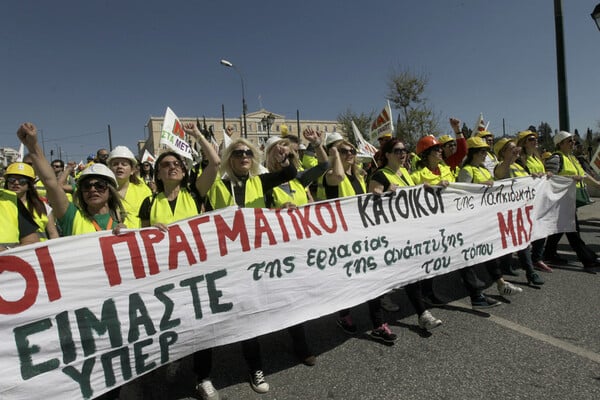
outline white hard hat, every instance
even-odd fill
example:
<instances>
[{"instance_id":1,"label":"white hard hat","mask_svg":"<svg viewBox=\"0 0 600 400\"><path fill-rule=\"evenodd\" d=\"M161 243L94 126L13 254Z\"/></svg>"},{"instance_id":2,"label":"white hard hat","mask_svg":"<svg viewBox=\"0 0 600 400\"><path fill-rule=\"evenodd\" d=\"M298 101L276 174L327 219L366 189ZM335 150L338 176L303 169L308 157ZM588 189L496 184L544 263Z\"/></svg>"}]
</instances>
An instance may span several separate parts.
<instances>
[{"instance_id":1,"label":"white hard hat","mask_svg":"<svg viewBox=\"0 0 600 400\"><path fill-rule=\"evenodd\" d=\"M132 152L125 146L116 146L110 153L108 158L107 160L107 164L110 165L111 160L117 158L124 158L130 160L133 166L137 165L137 160Z\"/></svg>"},{"instance_id":2,"label":"white hard hat","mask_svg":"<svg viewBox=\"0 0 600 400\"><path fill-rule=\"evenodd\" d=\"M78 181L80 181L85 178L92 176L98 176L106 179L115 187L117 187L117 181L115 176L113 172L105 165L101 163L94 163L89 166L82 171L79 175Z\"/></svg>"},{"instance_id":3,"label":"white hard hat","mask_svg":"<svg viewBox=\"0 0 600 400\"><path fill-rule=\"evenodd\" d=\"M325 147L329 147L334 143L339 141L344 140L344 139L340 133L336 132L329 132L331 133L327 133L325 140Z\"/></svg>"},{"instance_id":4,"label":"white hard hat","mask_svg":"<svg viewBox=\"0 0 600 400\"><path fill-rule=\"evenodd\" d=\"M281 141L286 139L278 136L273 136L268 139L265 145L264 154L265 159L267 155L272 146Z\"/></svg>"},{"instance_id":5,"label":"white hard hat","mask_svg":"<svg viewBox=\"0 0 600 400\"><path fill-rule=\"evenodd\" d=\"M553 137L553 141L555 145L555 146L562 142L564 140L573 136L575 136L573 134L566 131L560 131Z\"/></svg>"}]
</instances>

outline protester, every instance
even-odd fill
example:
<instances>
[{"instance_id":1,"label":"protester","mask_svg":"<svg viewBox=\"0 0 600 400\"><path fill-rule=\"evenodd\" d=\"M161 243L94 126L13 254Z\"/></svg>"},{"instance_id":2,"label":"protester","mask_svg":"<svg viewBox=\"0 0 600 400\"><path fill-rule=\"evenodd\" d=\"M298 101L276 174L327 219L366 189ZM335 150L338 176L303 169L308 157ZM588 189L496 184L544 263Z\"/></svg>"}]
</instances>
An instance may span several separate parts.
<instances>
[{"instance_id":1,"label":"protester","mask_svg":"<svg viewBox=\"0 0 600 400\"><path fill-rule=\"evenodd\" d=\"M266 206L270 208L293 208L307 204L313 200L307 188L310 184L327 171L329 165L326 153L321 144L321 136L311 128L307 128L302 134L312 145L315 150L318 161L317 165L301 172L293 179L280 185L265 193ZM287 153L289 158L295 165L299 165L299 158L287 138L273 137L267 141L265 152L265 164L270 173L281 171L280 154ZM293 340L294 352L300 361L309 366L315 365L316 359L308 345L303 322L287 329Z\"/></svg>"},{"instance_id":2,"label":"protester","mask_svg":"<svg viewBox=\"0 0 600 400\"><path fill-rule=\"evenodd\" d=\"M600 188L600 182L587 175L573 154L575 142L572 133L565 131L560 131L552 138L556 149L553 155L546 160L545 165L547 171L557 175L571 177L576 183L577 190L586 190L586 183ZM576 254L578 259L583 265L585 271L591 273L597 273L600 269L600 262L595 252L583 242L579 233L580 229L576 212L575 215L576 231L566 233L569 244ZM549 236L547 239L544 255L544 259L548 262L555 265L567 264L567 260L559 256L557 252L558 243L563 233L559 233Z\"/></svg>"},{"instance_id":3,"label":"protester","mask_svg":"<svg viewBox=\"0 0 600 400\"><path fill-rule=\"evenodd\" d=\"M223 151L221 166L221 177L216 179L208 191L206 197L205 206L207 210L214 210L234 205L249 208L266 208L264 193L296 177L297 171L283 148L276 160L282 167L281 171L267 173L259 175L260 168L259 153L255 146L250 142L241 138L237 138ZM250 384L253 390L259 393L265 393L269 391L269 384L265 381L259 342L257 338L246 339L241 343L243 354L250 371ZM194 369L198 382L196 389L204 398L218 399L219 397L210 380L210 374L212 367L212 349L205 349L194 354Z\"/></svg>"},{"instance_id":4,"label":"protester","mask_svg":"<svg viewBox=\"0 0 600 400\"><path fill-rule=\"evenodd\" d=\"M443 152L442 157L446 165L450 167L451 171L456 175L458 172L458 168L461 164L467 152L467 147L466 140L460 128L460 120L452 117L449 120L456 137L455 139L448 135L444 135L439 138L439 141L442 147Z\"/></svg>"},{"instance_id":5,"label":"protester","mask_svg":"<svg viewBox=\"0 0 600 400\"><path fill-rule=\"evenodd\" d=\"M143 183L135 174L135 168L137 161L132 152L126 146L116 146L110 153L107 160L107 164L116 177L118 190L123 205L127 213L127 217L124 222L127 227L132 229L136 229L142 226L141 221L138 215L141 204L144 200L152 194L148 186Z\"/></svg>"},{"instance_id":6,"label":"protester","mask_svg":"<svg viewBox=\"0 0 600 400\"><path fill-rule=\"evenodd\" d=\"M522 166L529 175L536 177L542 177L547 175L545 169L544 162L539 152L538 145L538 133L527 129L518 133L517 140L517 146L521 148L520 157L516 162ZM543 262L543 255L546 238L542 238L531 242L531 257L535 269L545 272L552 272L552 270L547 264Z\"/></svg>"},{"instance_id":7,"label":"protester","mask_svg":"<svg viewBox=\"0 0 600 400\"><path fill-rule=\"evenodd\" d=\"M140 175L140 179L142 179L151 190L154 194L156 191L156 186L154 180L154 168L151 162L147 161L141 162Z\"/></svg>"},{"instance_id":8,"label":"protester","mask_svg":"<svg viewBox=\"0 0 600 400\"><path fill-rule=\"evenodd\" d=\"M109 156L109 152L107 149L103 148L97 150L96 156L94 159L94 160L96 163L100 163L106 165L107 165L107 160Z\"/></svg>"},{"instance_id":9,"label":"protester","mask_svg":"<svg viewBox=\"0 0 600 400\"><path fill-rule=\"evenodd\" d=\"M124 226L126 214L116 188L117 183L114 175L110 169L103 164L98 163L91 165L81 172L78 183L78 188L74 195L74 202L69 201L51 166L46 159L37 139L37 129L33 124L28 122L21 125L16 134L27 148L35 168L46 188L49 202L60 226L62 235L67 236L76 235L104 230L110 230L117 235ZM120 388L116 388L102 396L102 400L117 399Z\"/></svg>"},{"instance_id":10,"label":"protester","mask_svg":"<svg viewBox=\"0 0 600 400\"><path fill-rule=\"evenodd\" d=\"M524 177L529 175L525 168L516 161L520 158L521 148L516 145L514 140L507 138L503 138L496 143L494 151L498 157L499 163L495 169L495 179L498 180L512 178ZM526 272L526 276L528 284L541 285L545 283L534 270L530 245L526 248L516 252L521 266ZM511 266L512 255L508 254L500 258L500 265Z\"/></svg>"},{"instance_id":11,"label":"protester","mask_svg":"<svg viewBox=\"0 0 600 400\"><path fill-rule=\"evenodd\" d=\"M489 148L484 164L492 176L494 175L494 169L498 162L497 155L493 152L494 144L494 135L489 131L485 130L481 130L477 132L476 136L482 138L488 144Z\"/></svg>"},{"instance_id":12,"label":"protester","mask_svg":"<svg viewBox=\"0 0 600 400\"><path fill-rule=\"evenodd\" d=\"M356 164L357 149L349 142L340 137L330 136L327 140L331 164L331 168L321 179L324 193L327 199L341 198L366 193L366 184L362 171ZM397 340L397 335L393 333L383 319L383 312L381 306L381 298L376 298L368 301L369 314L373 328L369 333L371 338L387 344L392 344ZM356 334L357 328L352 319L349 308L339 312L337 323L347 334Z\"/></svg>"},{"instance_id":13,"label":"protester","mask_svg":"<svg viewBox=\"0 0 600 400\"><path fill-rule=\"evenodd\" d=\"M29 212L34 221L38 227L39 240L43 241L60 237L59 236L54 218L51 211L51 208L44 203L38 194L34 183L35 177L34 169L29 165L25 163L13 163L7 167L6 174L6 179L4 188L15 192L18 198Z\"/></svg>"},{"instance_id":14,"label":"protester","mask_svg":"<svg viewBox=\"0 0 600 400\"><path fill-rule=\"evenodd\" d=\"M16 193L10 190L4 189L0 189L0 225L3 229L0 229L0 252L7 250L14 247L39 242L39 236L37 232L39 228L24 205L18 198ZM5 175L5 182L3 186L7 184L8 177Z\"/></svg>"},{"instance_id":15,"label":"protester","mask_svg":"<svg viewBox=\"0 0 600 400\"><path fill-rule=\"evenodd\" d=\"M409 186L414 186L411 176L403 165L405 164L408 153L403 142L398 139L392 139L385 142L381 148L381 163L380 167L370 178L368 190L373 193L380 194L390 191L394 191L400 187ZM433 329L441 325L442 321L436 318L426 308L422 296L421 281L406 285L405 290L412 305L418 316L418 323L421 328L427 330ZM382 307L385 309L393 304L396 312L399 308L389 300L386 304L382 298Z\"/></svg>"}]
</instances>

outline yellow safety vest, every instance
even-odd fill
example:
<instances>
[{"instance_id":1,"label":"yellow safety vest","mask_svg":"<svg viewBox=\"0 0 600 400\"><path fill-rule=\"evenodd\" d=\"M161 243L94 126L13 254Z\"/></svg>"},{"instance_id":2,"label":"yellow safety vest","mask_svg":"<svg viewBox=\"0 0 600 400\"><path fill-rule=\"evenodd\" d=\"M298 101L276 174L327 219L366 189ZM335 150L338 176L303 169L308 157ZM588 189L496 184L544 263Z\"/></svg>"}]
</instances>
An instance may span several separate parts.
<instances>
[{"instance_id":1,"label":"yellow safety vest","mask_svg":"<svg viewBox=\"0 0 600 400\"><path fill-rule=\"evenodd\" d=\"M81 211L77 209L73 222L72 227L72 231L71 235L78 235L88 233L96 232L97 230L96 226L89 219L85 218ZM106 229L111 229L117 225L119 221L113 221L112 225Z\"/></svg>"},{"instance_id":2,"label":"yellow safety vest","mask_svg":"<svg viewBox=\"0 0 600 400\"><path fill-rule=\"evenodd\" d=\"M306 191L304 187L298 179L294 179L289 182L291 193L287 193L285 190L278 186L278 187L273 188L272 195L273 193L273 206L276 208L280 208L286 203L290 202L297 206L308 204L308 197Z\"/></svg>"},{"instance_id":3,"label":"yellow safety vest","mask_svg":"<svg viewBox=\"0 0 600 400\"><path fill-rule=\"evenodd\" d=\"M233 194L225 186L232 183L228 181L226 183L219 178L217 178L209 190L207 197L213 209L218 209L236 205ZM259 176L254 176L246 179L245 190L245 204L237 206L249 208L266 208L262 184Z\"/></svg>"},{"instance_id":4,"label":"yellow safety vest","mask_svg":"<svg viewBox=\"0 0 600 400\"><path fill-rule=\"evenodd\" d=\"M152 196L152 192L148 186L144 183L138 184L134 184L130 182L128 185L125 197L121 199L125 210L127 213L124 223L127 228L136 229L141 227L141 220L138 215L141 204L148 197Z\"/></svg>"},{"instance_id":5,"label":"yellow safety vest","mask_svg":"<svg viewBox=\"0 0 600 400\"><path fill-rule=\"evenodd\" d=\"M415 184L428 183L434 185L440 184L439 183L444 180L450 182L455 182L455 177L451 170L447 165L440 163L438 167L440 171L440 175L434 174L428 167L424 167L412 173L411 176Z\"/></svg>"},{"instance_id":6,"label":"yellow safety vest","mask_svg":"<svg viewBox=\"0 0 600 400\"><path fill-rule=\"evenodd\" d=\"M525 169L519 164L515 162L510 165L510 177L516 177L529 176L529 175Z\"/></svg>"},{"instance_id":7,"label":"yellow safety vest","mask_svg":"<svg viewBox=\"0 0 600 400\"><path fill-rule=\"evenodd\" d=\"M20 234L18 228L18 210L17 203L18 199L16 193L4 189L0 189L0 225L3 229L0 229L0 245L7 246L13 246L19 244L20 241L19 236Z\"/></svg>"},{"instance_id":8,"label":"yellow safety vest","mask_svg":"<svg viewBox=\"0 0 600 400\"><path fill-rule=\"evenodd\" d=\"M198 207L196 202L192 195L185 189L181 189L176 200L176 204L174 212L171 209L169 202L163 191L155 196L152 202L150 213L150 224L153 225L157 223L167 224L193 216L198 215Z\"/></svg>"},{"instance_id":9,"label":"yellow safety vest","mask_svg":"<svg viewBox=\"0 0 600 400\"><path fill-rule=\"evenodd\" d=\"M528 155L527 158L526 163L527 167L529 170L530 174L539 173L545 173L545 169L543 161L536 156L532 155Z\"/></svg>"},{"instance_id":10,"label":"yellow safety vest","mask_svg":"<svg viewBox=\"0 0 600 400\"><path fill-rule=\"evenodd\" d=\"M574 156L570 155L566 155L558 150L555 154L558 154L562 159L562 168L560 169L558 174L562 176L573 176L577 175L581 176L585 176L585 172L581 166L579 162ZM583 187L585 186L583 181L581 181L576 184L579 187Z\"/></svg>"},{"instance_id":11,"label":"yellow safety vest","mask_svg":"<svg viewBox=\"0 0 600 400\"><path fill-rule=\"evenodd\" d=\"M48 240L47 231L46 233L46 228L48 224L48 215L43 213L39 215L35 208L32 212L30 211L34 221L38 226L37 232L40 239L40 241L44 241ZM27 204L27 208L29 211L29 204Z\"/></svg>"},{"instance_id":12,"label":"yellow safety vest","mask_svg":"<svg viewBox=\"0 0 600 400\"><path fill-rule=\"evenodd\" d=\"M402 176L401 178L396 172L387 167L385 167L381 170L391 184L394 184L398 186L414 186L415 184L411 177L406 168L402 167L401 166L399 170Z\"/></svg>"},{"instance_id":13,"label":"yellow safety vest","mask_svg":"<svg viewBox=\"0 0 600 400\"><path fill-rule=\"evenodd\" d=\"M466 165L459 170L464 170L468 172L472 179L471 183L481 183L494 180L491 174L488 169L482 166Z\"/></svg>"},{"instance_id":14,"label":"yellow safety vest","mask_svg":"<svg viewBox=\"0 0 600 400\"><path fill-rule=\"evenodd\" d=\"M345 175L343 180L338 186L338 195L334 198L341 198L346 197L353 196L357 194L354 189L351 182L347 175ZM327 199L324 185L323 184L323 179L325 179L325 175L323 175L318 179L317 200L323 200ZM366 193L366 187L364 179L361 174L356 177L364 193Z\"/></svg>"}]
</instances>

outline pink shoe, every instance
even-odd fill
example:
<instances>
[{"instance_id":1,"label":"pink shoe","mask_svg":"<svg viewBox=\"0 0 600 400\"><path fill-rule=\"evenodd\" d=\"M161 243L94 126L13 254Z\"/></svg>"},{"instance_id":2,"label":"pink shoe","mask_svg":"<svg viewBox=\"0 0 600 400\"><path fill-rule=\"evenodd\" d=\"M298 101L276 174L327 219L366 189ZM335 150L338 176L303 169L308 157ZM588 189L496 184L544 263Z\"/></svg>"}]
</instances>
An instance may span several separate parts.
<instances>
[{"instance_id":1,"label":"pink shoe","mask_svg":"<svg viewBox=\"0 0 600 400\"><path fill-rule=\"evenodd\" d=\"M546 264L542 261L536 261L538 262L534 263L534 268L540 271L551 273L553 270Z\"/></svg>"}]
</instances>

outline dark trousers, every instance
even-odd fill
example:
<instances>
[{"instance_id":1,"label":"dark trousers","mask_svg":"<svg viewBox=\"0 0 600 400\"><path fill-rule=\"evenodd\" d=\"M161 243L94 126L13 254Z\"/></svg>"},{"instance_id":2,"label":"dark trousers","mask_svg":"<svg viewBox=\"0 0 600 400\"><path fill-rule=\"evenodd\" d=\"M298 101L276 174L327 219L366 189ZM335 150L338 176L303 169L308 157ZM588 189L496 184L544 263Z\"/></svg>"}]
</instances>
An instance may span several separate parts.
<instances>
[{"instance_id":1,"label":"dark trousers","mask_svg":"<svg viewBox=\"0 0 600 400\"><path fill-rule=\"evenodd\" d=\"M373 328L379 328L383 323L383 311L381 307L381 297L377 297L377 298L369 300L367 303L369 311L369 313ZM339 312L338 314L340 318L344 318L350 315L350 309L346 309Z\"/></svg>"},{"instance_id":2,"label":"dark trousers","mask_svg":"<svg viewBox=\"0 0 600 400\"><path fill-rule=\"evenodd\" d=\"M250 371L262 370L262 360L260 350L260 346L258 338L252 338L241 342L243 355L244 359L245 359ZM194 371L199 381L210 378L212 366L212 348L197 351L193 356L194 366Z\"/></svg>"},{"instance_id":3,"label":"dark trousers","mask_svg":"<svg viewBox=\"0 0 600 400\"><path fill-rule=\"evenodd\" d=\"M422 289L422 285L421 281L419 281L405 286L404 288L411 304L419 316L427 310L423 301Z\"/></svg>"},{"instance_id":4,"label":"dark trousers","mask_svg":"<svg viewBox=\"0 0 600 400\"><path fill-rule=\"evenodd\" d=\"M543 260L545 244L546 244L546 238L542 238L531 242L531 254L532 262L535 263L539 261Z\"/></svg>"},{"instance_id":5,"label":"dark trousers","mask_svg":"<svg viewBox=\"0 0 600 400\"><path fill-rule=\"evenodd\" d=\"M304 359L312 354L307 343L305 330L303 322L294 326L288 328L288 332L292 338L294 350L295 354L301 359Z\"/></svg>"},{"instance_id":6,"label":"dark trousers","mask_svg":"<svg viewBox=\"0 0 600 400\"><path fill-rule=\"evenodd\" d=\"M576 228L576 232L569 232L565 233L567 237L570 246L575 252L579 261L586 265L593 264L596 260L597 256L594 251L587 246L583 241L579 233L580 229L577 217L575 215ZM557 254L557 247L563 233L559 233L550 236L547 238L545 250L544 254L546 258L551 258Z\"/></svg>"}]
</instances>

